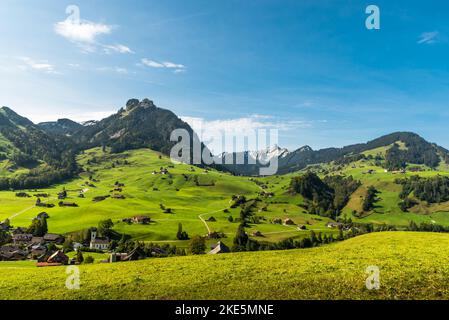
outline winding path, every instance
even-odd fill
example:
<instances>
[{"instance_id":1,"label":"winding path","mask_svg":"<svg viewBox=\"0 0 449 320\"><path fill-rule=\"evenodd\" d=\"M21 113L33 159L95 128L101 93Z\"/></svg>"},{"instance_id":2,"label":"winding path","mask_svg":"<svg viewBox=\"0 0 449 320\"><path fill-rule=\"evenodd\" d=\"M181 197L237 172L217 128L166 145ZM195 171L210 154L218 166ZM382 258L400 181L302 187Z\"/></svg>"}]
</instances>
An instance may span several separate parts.
<instances>
[{"instance_id":1,"label":"winding path","mask_svg":"<svg viewBox=\"0 0 449 320\"><path fill-rule=\"evenodd\" d=\"M204 213L199 215L198 217L202 222L205 226L208 232L209 235L211 232L211 230L206 221L203 217L205 215L206 215L222 211L229 208L226 208L228 207L217 210L209 212Z\"/></svg>"}]
</instances>

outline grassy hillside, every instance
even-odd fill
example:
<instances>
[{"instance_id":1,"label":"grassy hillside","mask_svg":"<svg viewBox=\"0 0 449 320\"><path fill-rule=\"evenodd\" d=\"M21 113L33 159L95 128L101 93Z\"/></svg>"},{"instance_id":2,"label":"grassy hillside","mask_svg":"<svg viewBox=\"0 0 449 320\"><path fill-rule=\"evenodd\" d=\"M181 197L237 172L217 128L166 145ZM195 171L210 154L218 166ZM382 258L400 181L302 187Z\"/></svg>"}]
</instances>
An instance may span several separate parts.
<instances>
[{"instance_id":1,"label":"grassy hillside","mask_svg":"<svg viewBox=\"0 0 449 320\"><path fill-rule=\"evenodd\" d=\"M46 268L36 268L30 263L0 263L0 299L413 299L449 299L449 286L446 280L449 275L447 260L449 252L449 234L392 232L364 235L347 241L317 248L299 250L241 253L213 256L193 256L146 260L126 263L81 265L81 290L66 290L65 285L66 274L64 267ZM367 290L365 286L367 266L378 266L380 270L380 290Z\"/></svg>"},{"instance_id":2,"label":"grassy hillside","mask_svg":"<svg viewBox=\"0 0 449 320\"><path fill-rule=\"evenodd\" d=\"M417 175L424 178L428 178L438 176L449 176L449 171L439 170L433 170L425 166L419 166L424 171L414 172L408 170L418 165L408 164L407 173L392 171L387 172L382 166L383 160L370 159L364 159L343 164L329 163L310 166L306 169L298 172L280 176L274 176L257 179L264 183L268 192L274 192L275 196L267 201L275 203L280 202L299 204L302 200L287 194L291 178L299 175L308 170L314 171L321 177L328 175L336 175L351 176L363 184L352 195L341 215L361 223L388 224L404 227L408 225L412 220L418 223L422 222L449 225L449 202L431 204L421 201L407 212L403 212L398 205L401 201L399 195L403 187L396 183L395 179L402 179ZM378 199L373 210L363 212L362 205L369 186L373 186L379 191ZM383 158L388 147L383 147L365 151L366 155ZM398 143L400 148L406 148L403 144ZM353 211L357 211L359 215L354 215Z\"/></svg>"},{"instance_id":3,"label":"grassy hillside","mask_svg":"<svg viewBox=\"0 0 449 320\"><path fill-rule=\"evenodd\" d=\"M14 226L28 227L32 220L39 212L46 211L51 216L48 220L49 231L57 233L69 233L96 226L100 220L111 218L116 231L131 235L134 239L157 242L169 242L185 247L189 242L176 240L177 225L181 223L190 236L207 234L208 230L226 233L227 238L222 240L230 246L239 222L229 222L228 217L239 218L240 208L230 209L232 195L244 195L249 199L255 199L262 190L251 178L234 176L213 170L206 170L182 164L172 164L170 159L156 152L146 149L125 152L118 154L112 154L99 148L86 151L77 158L78 163L85 171L79 178L51 188L25 191L31 195L39 193L48 193L51 197L41 200L57 205L53 208L42 208L34 207L36 198L17 198L15 192L7 191L0 192L0 220L9 218ZM285 195L285 190L275 188L279 201L288 199L287 203L268 203L267 199L257 203L255 214L264 219L248 228L248 233L257 230L264 234L263 241L277 241L290 237L302 237L308 235L311 230L333 232L325 227L328 219L308 214L297 206L302 198ZM127 199L108 199L98 202L92 202L94 197L118 194L112 191L116 181L125 184L122 193ZM297 223L309 224L308 231L299 231L296 227L272 224L271 220L277 218L291 218ZM149 225L134 225L121 222L122 218L129 218L136 215L149 215L154 222ZM57 194L64 188L68 191L68 197L65 201L78 203L79 207L73 208L62 208L58 206ZM168 175L152 174L153 170L159 172L161 167L169 169ZM289 183L287 176L279 179L280 188ZM161 208L161 204L166 208L170 208L173 213L165 213ZM217 220L213 222L206 221L212 216ZM85 198L78 197L82 190Z\"/></svg>"},{"instance_id":4,"label":"grassy hillside","mask_svg":"<svg viewBox=\"0 0 449 320\"><path fill-rule=\"evenodd\" d=\"M36 190L25 190L31 195L39 193L50 193L50 198L41 200L57 205L52 209L34 207L36 198L17 198L14 191L0 191L0 221L9 217L13 225L27 227L39 212L46 211L50 216L48 223L50 232L69 233L96 226L100 220L112 218L115 231L128 234L139 240L158 242L168 242L185 247L189 242L176 240L177 224L182 223L183 229L191 235L205 235L209 230L226 233L225 243L230 246L239 222L228 222L228 217L239 218L240 208L231 209L231 196L238 194L244 195L249 199L259 198L253 213L260 218L259 224L251 224L247 230L250 234L256 230L261 232L265 237L257 237L259 241L278 241L289 237L300 238L309 235L310 230L324 233L337 232L324 226L330 219L310 214L300 206L304 201L300 195L289 194L290 178L303 174L299 172L262 178L239 177L212 170L208 171L182 164L172 164L169 158L148 149L143 149L113 154L98 147L86 151L77 158L78 163L85 171L79 178L46 189ZM361 160L343 165L326 164L312 166L322 176L329 174L351 175L362 182L361 187L353 193L342 213L355 221L379 224L383 223L405 226L411 221L435 223L449 225L449 203L431 204L422 203L406 212L402 212L399 207L401 186L395 183L395 179L415 175L429 177L437 175L449 175L449 172L429 170L403 174L388 172L376 165L374 160ZM367 188L374 185L380 192L374 209L357 217L353 215L354 210L360 212ZM116 181L126 184L122 193L127 199L108 199L98 202L92 202L94 197L110 195ZM149 225L130 225L120 221L124 218L129 218L136 215L148 215L155 221ZM69 192L66 201L78 203L78 208L59 208L56 194L64 188ZM307 225L307 230L299 230L293 226L277 225L270 222L277 218L290 218L297 224ZM159 172L161 167L169 169L169 175L152 174L153 170ZM161 206L172 209L172 213L165 213ZM259 195L262 191L272 193L269 197ZM379 149L367 153L380 154ZM212 217L216 218L215 222L206 221ZM78 198L82 190L85 198Z\"/></svg>"}]
</instances>

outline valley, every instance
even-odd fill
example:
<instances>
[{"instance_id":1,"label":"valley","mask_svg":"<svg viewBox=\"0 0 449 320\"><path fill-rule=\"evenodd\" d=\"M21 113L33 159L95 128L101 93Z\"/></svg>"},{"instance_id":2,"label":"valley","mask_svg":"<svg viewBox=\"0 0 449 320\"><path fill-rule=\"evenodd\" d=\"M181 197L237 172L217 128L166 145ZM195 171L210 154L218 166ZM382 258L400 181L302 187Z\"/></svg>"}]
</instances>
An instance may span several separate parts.
<instances>
[{"instance_id":1,"label":"valley","mask_svg":"<svg viewBox=\"0 0 449 320\"><path fill-rule=\"evenodd\" d=\"M236 169L220 165L207 166L173 162L166 153L174 143L169 138L170 129L182 122L173 113L158 108L149 100L138 101L132 98L118 113L98 122L91 122L87 127L67 120L35 125L8 109L2 109L3 129L0 133L1 160L0 207L1 234L0 271L0 298L15 298L17 294L26 299L177 299L182 298L201 299L302 299L355 298L378 299L431 297L442 298L447 296L447 287L438 281L445 276L445 244L449 238L449 188L448 151L412 133L398 132L362 144L314 151L306 146L292 152L276 146L266 151L247 153L252 157L281 157L279 174L268 176L249 174L255 167ZM65 277L63 264L79 265L85 285L77 292L68 291L45 279ZM372 264L382 269L382 289L375 292L364 290L365 268ZM37 152L21 141L21 133L36 143L43 141ZM436 282L436 291L415 290L420 284L429 288ZM157 281L150 281L147 275L158 272ZM204 270L214 270L213 278L204 274ZM138 130L145 123L151 123L150 129ZM415 263L420 264L420 274L415 272ZM436 270L431 274L425 274L425 270ZM38 293L35 288L47 288ZM172 279L179 279L175 287ZM13 287L22 288L15 293Z\"/></svg>"}]
</instances>

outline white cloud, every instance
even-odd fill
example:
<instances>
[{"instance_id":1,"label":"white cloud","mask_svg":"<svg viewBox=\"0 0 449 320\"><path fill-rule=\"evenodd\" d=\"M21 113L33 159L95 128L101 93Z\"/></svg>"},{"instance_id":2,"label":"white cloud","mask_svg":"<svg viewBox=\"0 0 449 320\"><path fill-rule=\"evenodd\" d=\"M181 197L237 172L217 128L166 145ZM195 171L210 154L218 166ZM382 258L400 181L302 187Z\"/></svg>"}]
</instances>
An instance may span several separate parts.
<instances>
[{"instance_id":1,"label":"white cloud","mask_svg":"<svg viewBox=\"0 0 449 320\"><path fill-rule=\"evenodd\" d=\"M268 130L272 129L280 131L285 131L300 128L308 128L312 126L312 122L303 120L280 120L276 121L272 116L262 115L257 114L246 117L232 119L214 120L206 120L202 118L185 116L181 117L182 120L188 123L201 139L209 148L214 154L219 154L224 151L228 152L232 152L233 146L233 142L224 145L222 138L225 133L239 138L250 136L259 130Z\"/></svg>"},{"instance_id":2,"label":"white cloud","mask_svg":"<svg viewBox=\"0 0 449 320\"><path fill-rule=\"evenodd\" d=\"M134 50L133 52L129 47L119 44L114 44L116 45L103 45L104 50L106 53L110 53L111 51L124 54L134 54Z\"/></svg>"},{"instance_id":3,"label":"white cloud","mask_svg":"<svg viewBox=\"0 0 449 320\"><path fill-rule=\"evenodd\" d=\"M145 58L144 57L141 61L143 65L144 65L151 68L159 68L174 69L173 73L181 73L186 71L186 66L182 64L179 64L167 61L161 62L156 61Z\"/></svg>"},{"instance_id":4,"label":"white cloud","mask_svg":"<svg viewBox=\"0 0 449 320\"><path fill-rule=\"evenodd\" d=\"M58 22L54 25L54 31L59 35L76 44L81 48L83 52L88 53L96 52L97 48L101 48L107 54L113 53L130 54L135 52L123 44L102 44L97 41L101 35L110 35L115 27L101 23L97 23L85 20L68 19L64 21Z\"/></svg>"},{"instance_id":5,"label":"white cloud","mask_svg":"<svg viewBox=\"0 0 449 320\"><path fill-rule=\"evenodd\" d=\"M185 67L185 66L181 64L177 64L170 62L164 62L162 63L164 67L169 68L180 69L184 69Z\"/></svg>"},{"instance_id":6,"label":"white cloud","mask_svg":"<svg viewBox=\"0 0 449 320\"><path fill-rule=\"evenodd\" d=\"M106 34L110 34L112 30L111 26L99 23L96 23L88 21L79 21L68 19L67 20L56 23L54 27L55 32L60 35L73 42L91 43L92 44L96 42L96 38L101 35Z\"/></svg>"},{"instance_id":7,"label":"white cloud","mask_svg":"<svg viewBox=\"0 0 449 320\"><path fill-rule=\"evenodd\" d=\"M155 61L144 58L144 59L141 60L142 64L149 67L156 68L164 68L164 65Z\"/></svg>"},{"instance_id":8,"label":"white cloud","mask_svg":"<svg viewBox=\"0 0 449 320\"><path fill-rule=\"evenodd\" d=\"M37 71L51 74L55 74L59 72L56 72L54 66L50 64L46 60L40 61L35 61L32 59L28 57L20 57L19 59L25 64L18 67L23 70L26 70L31 69Z\"/></svg>"},{"instance_id":9,"label":"white cloud","mask_svg":"<svg viewBox=\"0 0 449 320\"><path fill-rule=\"evenodd\" d=\"M419 44L432 44L437 42L438 41L439 33L438 31L435 31L431 32L426 32L422 33L419 37L419 40L416 42Z\"/></svg>"}]
</instances>

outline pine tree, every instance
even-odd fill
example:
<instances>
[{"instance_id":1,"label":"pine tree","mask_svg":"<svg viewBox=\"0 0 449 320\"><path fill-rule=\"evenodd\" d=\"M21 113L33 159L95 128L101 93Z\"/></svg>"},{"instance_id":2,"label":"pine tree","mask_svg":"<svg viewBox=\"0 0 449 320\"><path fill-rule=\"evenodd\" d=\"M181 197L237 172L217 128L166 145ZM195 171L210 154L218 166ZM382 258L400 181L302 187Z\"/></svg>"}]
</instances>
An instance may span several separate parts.
<instances>
[{"instance_id":1,"label":"pine tree","mask_svg":"<svg viewBox=\"0 0 449 320\"><path fill-rule=\"evenodd\" d=\"M237 230L236 235L233 242L234 243L233 250L234 251L244 251L246 248L247 243L249 238L245 231L244 225L242 224L240 224Z\"/></svg>"},{"instance_id":2,"label":"pine tree","mask_svg":"<svg viewBox=\"0 0 449 320\"><path fill-rule=\"evenodd\" d=\"M76 258L76 262L80 264L83 263L84 259L82 252L79 248L77 251Z\"/></svg>"}]
</instances>

